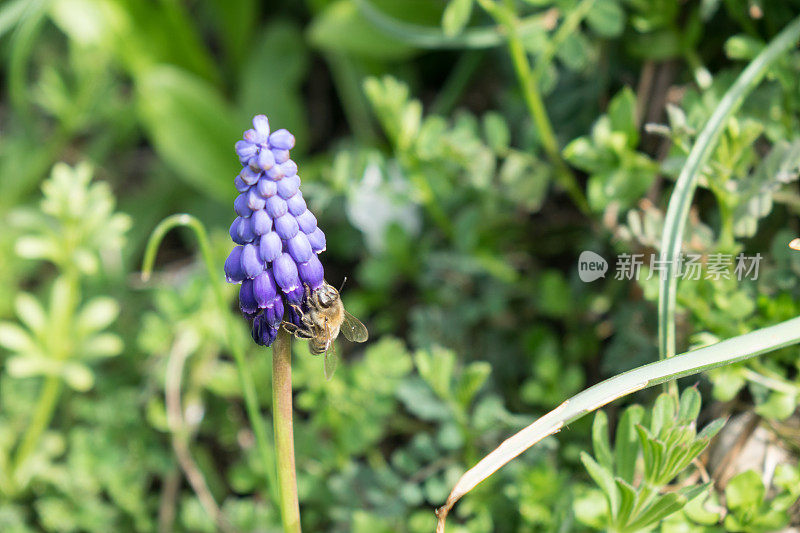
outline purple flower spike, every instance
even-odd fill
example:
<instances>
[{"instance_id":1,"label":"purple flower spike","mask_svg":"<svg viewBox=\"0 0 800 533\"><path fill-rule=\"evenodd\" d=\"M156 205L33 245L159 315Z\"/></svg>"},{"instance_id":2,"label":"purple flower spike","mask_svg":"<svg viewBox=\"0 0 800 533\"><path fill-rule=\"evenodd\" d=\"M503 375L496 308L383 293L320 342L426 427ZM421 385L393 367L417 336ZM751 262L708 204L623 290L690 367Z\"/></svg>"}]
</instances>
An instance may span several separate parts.
<instances>
[{"instance_id":1,"label":"purple flower spike","mask_svg":"<svg viewBox=\"0 0 800 533\"><path fill-rule=\"evenodd\" d=\"M289 321L299 327L303 327L301 317L297 310L293 307L289 307Z\"/></svg>"},{"instance_id":2,"label":"purple flower spike","mask_svg":"<svg viewBox=\"0 0 800 533\"><path fill-rule=\"evenodd\" d=\"M249 217L252 213L252 209L248 205L247 193L242 193L235 199L234 204L234 209L237 214L241 217L245 218Z\"/></svg>"},{"instance_id":3,"label":"purple flower spike","mask_svg":"<svg viewBox=\"0 0 800 533\"><path fill-rule=\"evenodd\" d=\"M301 281L305 284L308 284L312 291L317 289L322 285L324 274L323 266L316 255L312 255L310 260L307 261L298 265L298 270Z\"/></svg>"},{"instance_id":4,"label":"purple flower spike","mask_svg":"<svg viewBox=\"0 0 800 533\"><path fill-rule=\"evenodd\" d=\"M241 259L243 248L242 246L235 246L231 252L225 262L224 269L228 283L241 283L245 278L245 274L241 265Z\"/></svg>"},{"instance_id":5,"label":"purple flower spike","mask_svg":"<svg viewBox=\"0 0 800 533\"><path fill-rule=\"evenodd\" d=\"M288 209L286 201L278 196L273 196L268 198L266 202L266 210L268 214L273 220L278 218L282 216L287 213Z\"/></svg>"},{"instance_id":6,"label":"purple flower spike","mask_svg":"<svg viewBox=\"0 0 800 533\"><path fill-rule=\"evenodd\" d=\"M270 134L270 130L268 118L264 114L259 114L254 117L252 123L254 128L259 135L264 137L268 139Z\"/></svg>"},{"instance_id":7,"label":"purple flower spike","mask_svg":"<svg viewBox=\"0 0 800 533\"><path fill-rule=\"evenodd\" d=\"M251 143L252 144L257 144L258 139L257 137L257 133L255 129L249 129L243 132L243 139L247 142Z\"/></svg>"},{"instance_id":8,"label":"purple flower spike","mask_svg":"<svg viewBox=\"0 0 800 533\"><path fill-rule=\"evenodd\" d=\"M297 174L298 170L297 164L293 160L289 159L281 164L281 170L285 177L294 176Z\"/></svg>"},{"instance_id":9,"label":"purple flower spike","mask_svg":"<svg viewBox=\"0 0 800 533\"><path fill-rule=\"evenodd\" d=\"M244 219L237 217L231 225L229 230L229 234L234 243L242 245L247 243L240 237L239 228L240 224Z\"/></svg>"},{"instance_id":10,"label":"purple flower spike","mask_svg":"<svg viewBox=\"0 0 800 533\"><path fill-rule=\"evenodd\" d=\"M273 154L270 150L261 150L257 157L257 164L260 169L267 171L271 169L275 164L275 158Z\"/></svg>"},{"instance_id":11,"label":"purple flower spike","mask_svg":"<svg viewBox=\"0 0 800 533\"><path fill-rule=\"evenodd\" d=\"M299 228L297 220L290 214L287 213L282 216L274 220L275 231L283 240L287 241L297 235Z\"/></svg>"},{"instance_id":12,"label":"purple flower spike","mask_svg":"<svg viewBox=\"0 0 800 533\"><path fill-rule=\"evenodd\" d=\"M258 171L255 171L248 166L246 166L239 175L246 184L250 185L254 185L258 181L260 174Z\"/></svg>"},{"instance_id":13,"label":"purple flower spike","mask_svg":"<svg viewBox=\"0 0 800 533\"><path fill-rule=\"evenodd\" d=\"M251 188L247 194L247 204L250 209L256 211L265 208L265 199L261 196L257 192L256 188Z\"/></svg>"},{"instance_id":14,"label":"purple flower spike","mask_svg":"<svg viewBox=\"0 0 800 533\"><path fill-rule=\"evenodd\" d=\"M243 313L252 314L256 312L258 308L253 291L253 281L249 279L245 279L242 283L239 294L240 306Z\"/></svg>"},{"instance_id":15,"label":"purple flower spike","mask_svg":"<svg viewBox=\"0 0 800 533\"><path fill-rule=\"evenodd\" d=\"M253 325L251 333L254 341L258 344L264 346L270 346L277 336L278 328L270 325L267 321L266 313L262 313L254 319Z\"/></svg>"},{"instance_id":16,"label":"purple flower spike","mask_svg":"<svg viewBox=\"0 0 800 533\"><path fill-rule=\"evenodd\" d=\"M253 291L256 302L260 308L264 308L271 304L277 295L277 289L271 270L266 270L253 279Z\"/></svg>"},{"instance_id":17,"label":"purple flower spike","mask_svg":"<svg viewBox=\"0 0 800 533\"><path fill-rule=\"evenodd\" d=\"M271 219L264 210L259 210L254 212L251 218L252 228L256 235L264 235L271 231L273 223Z\"/></svg>"},{"instance_id":18,"label":"purple flower spike","mask_svg":"<svg viewBox=\"0 0 800 533\"><path fill-rule=\"evenodd\" d=\"M234 180L234 185L237 190L238 191L242 193L246 192L249 188L249 184L248 186L243 180L241 176L237 175Z\"/></svg>"},{"instance_id":19,"label":"purple flower spike","mask_svg":"<svg viewBox=\"0 0 800 533\"><path fill-rule=\"evenodd\" d=\"M300 183L300 179L295 173L295 175L282 178L281 180L277 182L277 194L284 199L289 199L298 193Z\"/></svg>"},{"instance_id":20,"label":"purple flower spike","mask_svg":"<svg viewBox=\"0 0 800 533\"><path fill-rule=\"evenodd\" d=\"M259 194L266 199L277 194L278 187L276 182L264 177L258 181L257 188Z\"/></svg>"},{"instance_id":21,"label":"purple flower spike","mask_svg":"<svg viewBox=\"0 0 800 533\"><path fill-rule=\"evenodd\" d=\"M314 232L317 227L317 220L315 216L309 210L305 210L303 213L296 217L297 222L300 228L303 233L310 234Z\"/></svg>"},{"instance_id":22,"label":"purple flower spike","mask_svg":"<svg viewBox=\"0 0 800 533\"><path fill-rule=\"evenodd\" d=\"M283 289L284 293L291 291L300 285L297 266L294 261L288 253L284 253L273 262L273 272L276 283Z\"/></svg>"},{"instance_id":23,"label":"purple flower spike","mask_svg":"<svg viewBox=\"0 0 800 533\"><path fill-rule=\"evenodd\" d=\"M304 287L299 285L292 290L285 293L286 299L289 303L299 306L301 305L304 297ZM290 313L296 312L294 308L290 307Z\"/></svg>"},{"instance_id":24,"label":"purple flower spike","mask_svg":"<svg viewBox=\"0 0 800 533\"><path fill-rule=\"evenodd\" d=\"M245 140L241 140L236 142L235 147L236 152L239 157L241 163L243 164L257 153L257 147L253 144Z\"/></svg>"},{"instance_id":25,"label":"purple flower spike","mask_svg":"<svg viewBox=\"0 0 800 533\"><path fill-rule=\"evenodd\" d=\"M268 263L274 262L279 257L282 252L282 241L276 232L270 232L260 237L259 254L262 260Z\"/></svg>"},{"instance_id":26,"label":"purple flower spike","mask_svg":"<svg viewBox=\"0 0 800 533\"><path fill-rule=\"evenodd\" d=\"M287 248L289 253L296 263L300 264L310 260L311 258L315 256L310 243L309 243L308 238L304 233L298 232L294 237L287 241Z\"/></svg>"},{"instance_id":27,"label":"purple flower spike","mask_svg":"<svg viewBox=\"0 0 800 533\"><path fill-rule=\"evenodd\" d=\"M264 269L264 265L260 259L257 248L252 244L246 244L242 252L241 259L242 269L247 277L251 279L260 274Z\"/></svg>"},{"instance_id":28,"label":"purple flower spike","mask_svg":"<svg viewBox=\"0 0 800 533\"><path fill-rule=\"evenodd\" d=\"M271 149L272 153L274 157L276 163L281 164L289 160L290 152L287 150Z\"/></svg>"},{"instance_id":29,"label":"purple flower spike","mask_svg":"<svg viewBox=\"0 0 800 533\"><path fill-rule=\"evenodd\" d=\"M272 147L283 150L291 150L295 144L295 138L290 132L285 129L280 129L273 132L269 137L269 142Z\"/></svg>"},{"instance_id":30,"label":"purple flower spike","mask_svg":"<svg viewBox=\"0 0 800 533\"><path fill-rule=\"evenodd\" d=\"M254 233L249 219L240 219L238 230L239 242L241 244L252 242L256 237Z\"/></svg>"},{"instance_id":31,"label":"purple flower spike","mask_svg":"<svg viewBox=\"0 0 800 533\"><path fill-rule=\"evenodd\" d=\"M326 239L324 233L317 227L312 233L307 236L314 252L318 254L326 250Z\"/></svg>"},{"instance_id":32,"label":"purple flower spike","mask_svg":"<svg viewBox=\"0 0 800 533\"><path fill-rule=\"evenodd\" d=\"M299 191L287 200L287 204L288 210L292 215L297 216L303 213L307 208L306 204L301 191Z\"/></svg>"},{"instance_id":33,"label":"purple flower spike","mask_svg":"<svg viewBox=\"0 0 800 533\"><path fill-rule=\"evenodd\" d=\"M271 168L265 172L266 177L271 180L276 181L280 180L283 176L282 169L281 171L281 166L276 164Z\"/></svg>"},{"instance_id":34,"label":"purple flower spike","mask_svg":"<svg viewBox=\"0 0 800 533\"><path fill-rule=\"evenodd\" d=\"M269 324L273 327L277 328L280 324L283 319L284 311L284 305L282 300L280 297L276 297L273 301L273 305L267 307L265 311L266 319Z\"/></svg>"},{"instance_id":35,"label":"purple flower spike","mask_svg":"<svg viewBox=\"0 0 800 533\"><path fill-rule=\"evenodd\" d=\"M252 338L259 345L270 346L274 341L287 311L289 321L302 328L301 315L308 310L306 285L312 292L317 290L324 284L324 269L317 255L326 248L325 235L317 225L317 219L308 209L300 189L301 183L296 162L291 159L290 151L295 145L294 136L283 128L270 133L269 120L263 114L253 117L253 128L244 132L243 137L235 146L237 155L243 168L234 180L234 185L239 194L233 203L237 216L228 230L232 240L237 244L226 259L224 269L227 282L240 283L239 302L242 313L251 323Z\"/></svg>"}]
</instances>

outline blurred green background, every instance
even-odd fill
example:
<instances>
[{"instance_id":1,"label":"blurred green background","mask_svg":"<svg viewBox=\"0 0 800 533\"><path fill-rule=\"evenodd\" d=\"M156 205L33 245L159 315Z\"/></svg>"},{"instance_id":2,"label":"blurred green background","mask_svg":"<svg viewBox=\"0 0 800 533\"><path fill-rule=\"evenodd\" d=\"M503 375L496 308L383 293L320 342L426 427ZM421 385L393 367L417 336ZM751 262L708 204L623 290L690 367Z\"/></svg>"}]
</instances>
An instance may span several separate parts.
<instances>
[{"instance_id":1,"label":"blurred green background","mask_svg":"<svg viewBox=\"0 0 800 533\"><path fill-rule=\"evenodd\" d=\"M233 286L229 308L218 309L191 233L175 230L161 245L155 277L145 285L138 275L147 236L164 216L183 211L197 216L211 232L220 280L230 241L234 176L241 170L232 146L258 112L294 134L304 195L327 235L326 278L336 287L347 277L343 301L371 330L367 346L340 345L343 363L330 383L303 342L295 344L295 437L301 510L306 531L427 532L436 527L434 513L462 472L512 433L590 384L656 358L656 280L580 282L575 265L581 250L594 250L609 259L620 253L655 251L671 186L697 133L737 74L800 9L796 0L534 0L474 3L470 0L273 0L4 0L0 10L0 532L280 531L280 517L254 446L232 358L220 329L221 313L237 313ZM703 345L799 315L800 254L786 244L799 235L797 178L800 167L800 54L795 50L780 59L730 123L702 178L686 245L694 253L764 254L758 281L704 279L680 284L679 347ZM590 449L590 420L581 420L500 471L459 504L448 531L579 531L598 528L591 515L603 502L580 463L579 452ZM760 360L717 370L699 382L706 404L700 418L755 412L796 465L800 384L797 347ZM248 356L266 417L270 410L270 351L248 344ZM789 503L771 523L754 511L738 521L735 531L769 531L792 522L793 491L775 488ZM723 531L718 522L679 511L660 527L662 531ZM514 64L507 42L510 34L485 5L503 6L521 48ZM553 137L529 113L531 88L544 102ZM578 195L563 192L569 178L579 185ZM200 485L187 482L187 469L203 479ZM648 405L655 392L634 399ZM210 518L218 507L224 526Z\"/></svg>"}]
</instances>

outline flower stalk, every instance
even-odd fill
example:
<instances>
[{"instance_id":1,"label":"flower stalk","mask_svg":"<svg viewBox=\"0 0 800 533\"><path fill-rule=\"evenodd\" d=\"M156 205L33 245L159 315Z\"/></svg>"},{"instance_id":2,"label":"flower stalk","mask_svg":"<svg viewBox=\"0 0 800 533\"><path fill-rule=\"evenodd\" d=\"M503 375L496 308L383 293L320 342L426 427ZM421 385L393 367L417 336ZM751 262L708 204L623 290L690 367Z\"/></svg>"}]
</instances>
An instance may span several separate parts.
<instances>
[{"instance_id":1,"label":"flower stalk","mask_svg":"<svg viewBox=\"0 0 800 533\"><path fill-rule=\"evenodd\" d=\"M272 387L274 432L280 507L284 533L297 533L301 531L296 475L293 433L291 368L291 337L285 329L281 328L278 333L272 347L273 355L273 364Z\"/></svg>"}]
</instances>

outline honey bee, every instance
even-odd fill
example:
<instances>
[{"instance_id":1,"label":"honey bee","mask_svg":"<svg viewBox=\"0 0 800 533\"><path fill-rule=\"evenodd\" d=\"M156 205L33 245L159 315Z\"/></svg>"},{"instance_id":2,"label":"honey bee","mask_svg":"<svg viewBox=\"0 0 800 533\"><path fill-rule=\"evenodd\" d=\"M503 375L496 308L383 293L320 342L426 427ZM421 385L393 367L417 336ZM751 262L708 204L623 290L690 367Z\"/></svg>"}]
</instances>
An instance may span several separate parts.
<instances>
[{"instance_id":1,"label":"honey bee","mask_svg":"<svg viewBox=\"0 0 800 533\"><path fill-rule=\"evenodd\" d=\"M355 317L346 311L342 303L339 291L324 281L322 286L313 292L305 284L305 293L306 311L295 305L292 306L299 314L302 327L289 322L283 322L283 327L297 338L309 340L310 352L316 355L324 353L324 369L326 378L331 379L338 363L334 342L341 331L350 342L365 342L368 338L368 332L365 326Z\"/></svg>"}]
</instances>

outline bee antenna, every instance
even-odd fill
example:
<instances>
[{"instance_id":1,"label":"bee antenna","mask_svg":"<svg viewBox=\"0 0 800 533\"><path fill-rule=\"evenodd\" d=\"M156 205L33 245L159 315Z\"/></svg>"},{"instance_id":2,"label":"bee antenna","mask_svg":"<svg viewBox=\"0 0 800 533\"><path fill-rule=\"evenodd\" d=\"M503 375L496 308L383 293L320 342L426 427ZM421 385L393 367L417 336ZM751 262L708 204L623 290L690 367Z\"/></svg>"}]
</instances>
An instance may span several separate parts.
<instances>
[{"instance_id":1,"label":"bee antenna","mask_svg":"<svg viewBox=\"0 0 800 533\"><path fill-rule=\"evenodd\" d=\"M345 276L340 287L339 292L341 292L347 280L347 277Z\"/></svg>"}]
</instances>

